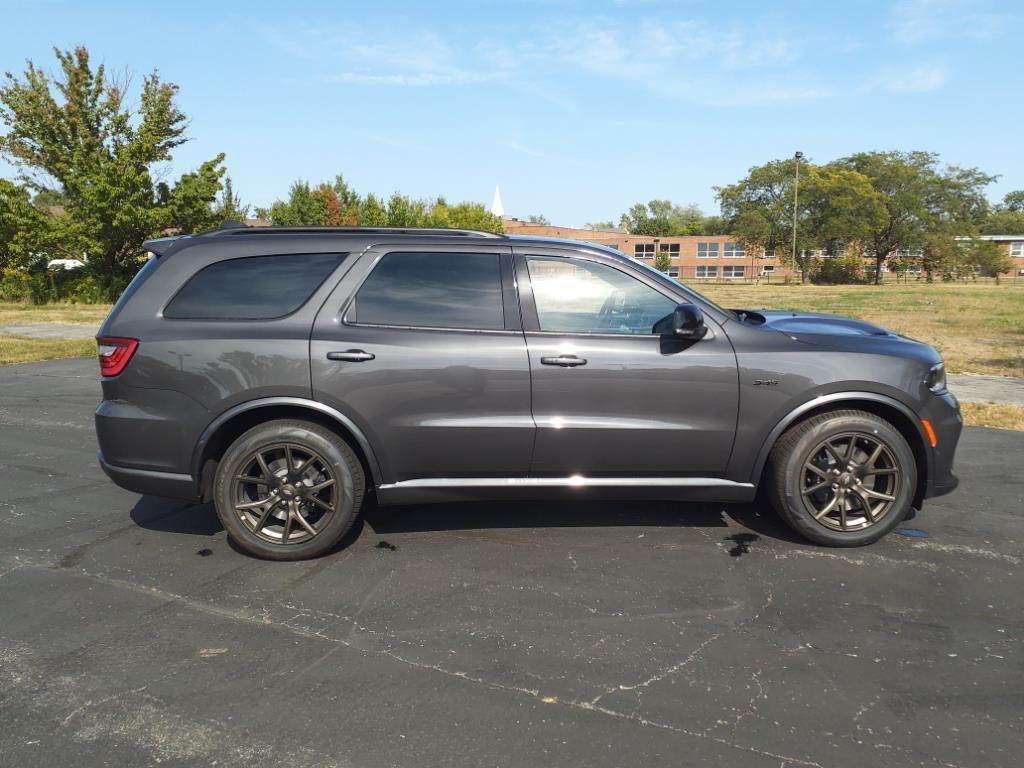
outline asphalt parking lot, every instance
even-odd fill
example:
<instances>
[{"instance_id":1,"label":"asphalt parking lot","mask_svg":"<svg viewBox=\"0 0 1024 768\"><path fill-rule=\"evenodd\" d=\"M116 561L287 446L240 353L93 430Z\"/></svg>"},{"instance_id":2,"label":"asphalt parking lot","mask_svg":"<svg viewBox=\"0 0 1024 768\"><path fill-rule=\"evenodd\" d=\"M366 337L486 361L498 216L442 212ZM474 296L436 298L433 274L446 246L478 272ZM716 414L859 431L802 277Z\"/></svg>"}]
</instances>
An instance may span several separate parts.
<instances>
[{"instance_id":1,"label":"asphalt parking lot","mask_svg":"<svg viewBox=\"0 0 1024 768\"><path fill-rule=\"evenodd\" d=\"M92 414L100 396L94 360L0 367L0 766L545 766L1019 766L1024 752L1024 550L1024 433L967 429L956 464L963 485L954 495L930 501L904 532L863 550L825 550L797 541L768 514L755 506L605 503L477 504L371 510L343 550L314 562L278 564L253 560L231 549L210 507L137 496L112 486L96 466Z\"/></svg>"}]
</instances>

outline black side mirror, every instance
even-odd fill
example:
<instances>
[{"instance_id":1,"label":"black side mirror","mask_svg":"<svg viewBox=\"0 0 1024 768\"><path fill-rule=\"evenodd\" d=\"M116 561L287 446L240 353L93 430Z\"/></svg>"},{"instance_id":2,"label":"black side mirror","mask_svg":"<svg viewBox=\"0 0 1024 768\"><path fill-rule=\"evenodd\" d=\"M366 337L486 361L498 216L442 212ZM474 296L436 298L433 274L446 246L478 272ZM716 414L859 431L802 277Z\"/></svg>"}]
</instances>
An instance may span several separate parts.
<instances>
[{"instance_id":1,"label":"black side mirror","mask_svg":"<svg viewBox=\"0 0 1024 768\"><path fill-rule=\"evenodd\" d=\"M658 335L665 336L672 336L685 339L698 340L704 337L708 330L704 320L703 314L698 306L685 302L678 305L673 312L660 320L654 325L653 332Z\"/></svg>"}]
</instances>

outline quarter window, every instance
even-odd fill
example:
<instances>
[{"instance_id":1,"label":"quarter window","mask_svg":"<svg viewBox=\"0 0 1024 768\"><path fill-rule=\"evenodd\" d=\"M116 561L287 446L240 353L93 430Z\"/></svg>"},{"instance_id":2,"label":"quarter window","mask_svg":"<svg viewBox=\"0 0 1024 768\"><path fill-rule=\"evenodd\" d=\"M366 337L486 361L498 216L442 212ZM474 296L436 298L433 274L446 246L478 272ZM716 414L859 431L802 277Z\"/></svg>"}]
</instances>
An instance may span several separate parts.
<instances>
[{"instance_id":1,"label":"quarter window","mask_svg":"<svg viewBox=\"0 0 1024 768\"><path fill-rule=\"evenodd\" d=\"M499 255L495 253L392 252L383 256L360 288L352 305L346 314L346 321L352 323L394 326L463 329L496 330L504 328L504 318Z\"/></svg>"},{"instance_id":2,"label":"quarter window","mask_svg":"<svg viewBox=\"0 0 1024 768\"><path fill-rule=\"evenodd\" d=\"M239 258L216 262L204 268L191 277L166 306L163 316L174 319L253 320L273 319L291 314L304 304L347 254L296 254Z\"/></svg>"},{"instance_id":3,"label":"quarter window","mask_svg":"<svg viewBox=\"0 0 1024 768\"><path fill-rule=\"evenodd\" d=\"M697 258L717 258L719 254L719 242L697 242Z\"/></svg>"},{"instance_id":4,"label":"quarter window","mask_svg":"<svg viewBox=\"0 0 1024 768\"><path fill-rule=\"evenodd\" d=\"M527 262L540 329L544 331L568 333L651 334L655 323L674 311L676 302L631 276L612 267L590 261L543 257L528 257Z\"/></svg>"}]
</instances>

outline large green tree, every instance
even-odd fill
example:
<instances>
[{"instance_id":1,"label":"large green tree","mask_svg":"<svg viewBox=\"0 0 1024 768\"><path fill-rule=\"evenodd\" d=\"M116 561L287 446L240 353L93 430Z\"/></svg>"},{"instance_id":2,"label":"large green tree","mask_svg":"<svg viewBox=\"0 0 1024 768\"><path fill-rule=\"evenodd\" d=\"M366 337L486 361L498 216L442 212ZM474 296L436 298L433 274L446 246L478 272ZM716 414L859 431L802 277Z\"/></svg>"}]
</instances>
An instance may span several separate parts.
<instances>
[{"instance_id":1,"label":"large green tree","mask_svg":"<svg viewBox=\"0 0 1024 768\"><path fill-rule=\"evenodd\" d=\"M951 227L965 233L982 224L988 212L984 190L995 178L973 168L943 167L935 153L917 151L905 152L860 152L840 160L836 164L864 174L881 196L886 210L886 216L876 221L863 238L865 249L876 261L875 280L879 283L885 261L899 250L919 249L922 245L926 234L938 226Z\"/></svg>"},{"instance_id":2,"label":"large green tree","mask_svg":"<svg viewBox=\"0 0 1024 768\"><path fill-rule=\"evenodd\" d=\"M172 184L158 183L159 172L165 170L174 149L187 141L187 118L176 104L177 86L163 81L155 71L143 79L140 93L130 96L127 84L108 77L103 64L93 69L87 49L80 47L68 51L55 49L59 71L52 77L29 61L22 75L7 73L0 89L0 118L8 130L0 139L0 156L18 168L19 182L32 193L60 195L61 208L40 220L33 215L18 217L15 226L35 229L34 240L45 245L48 255L84 258L88 268L109 295L116 295L133 275L143 254L139 246L144 239L162 231L208 225L213 220L210 206L221 187L223 154L214 158Z\"/></svg>"},{"instance_id":3,"label":"large green tree","mask_svg":"<svg viewBox=\"0 0 1024 768\"><path fill-rule=\"evenodd\" d=\"M831 165L810 168L800 194L801 217L806 235L830 257L840 256L848 244L860 244L886 222L887 216L882 195L874 189L869 178L857 171Z\"/></svg>"},{"instance_id":4,"label":"large green tree","mask_svg":"<svg viewBox=\"0 0 1024 768\"><path fill-rule=\"evenodd\" d=\"M805 274L807 267L805 253L818 245L810 238L806 225L806 205L801 201L798 217L796 259L793 264L794 185L797 169L793 159L771 161L763 165L750 168L746 177L734 184L715 188L723 218L730 233L741 240L781 254L783 263L795 267ZM815 166L805 161L800 163L801 185Z\"/></svg>"}]
</instances>

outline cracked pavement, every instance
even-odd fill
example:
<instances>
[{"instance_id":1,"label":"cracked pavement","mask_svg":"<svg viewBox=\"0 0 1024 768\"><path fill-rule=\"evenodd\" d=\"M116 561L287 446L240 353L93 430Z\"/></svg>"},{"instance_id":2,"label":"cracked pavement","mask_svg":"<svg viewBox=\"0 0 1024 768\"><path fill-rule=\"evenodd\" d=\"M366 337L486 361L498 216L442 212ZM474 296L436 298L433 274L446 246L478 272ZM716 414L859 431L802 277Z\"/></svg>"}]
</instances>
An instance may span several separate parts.
<instances>
[{"instance_id":1,"label":"cracked pavement","mask_svg":"<svg viewBox=\"0 0 1024 768\"><path fill-rule=\"evenodd\" d=\"M555 502L368 509L367 521L336 554L308 563L268 563L247 558L230 548L211 508L134 495L111 485L96 466L91 416L100 394L93 360L0 367L0 722L0 764L15 766L531 766L723 765L734 766L1016 766L1024 749L1024 595L1021 590L1024 433L966 429L956 465L963 484L954 495L933 500L906 527L926 531L927 538L894 535L865 550L824 550L797 540L757 505Z\"/></svg>"}]
</instances>

